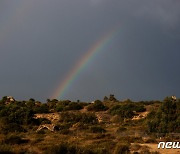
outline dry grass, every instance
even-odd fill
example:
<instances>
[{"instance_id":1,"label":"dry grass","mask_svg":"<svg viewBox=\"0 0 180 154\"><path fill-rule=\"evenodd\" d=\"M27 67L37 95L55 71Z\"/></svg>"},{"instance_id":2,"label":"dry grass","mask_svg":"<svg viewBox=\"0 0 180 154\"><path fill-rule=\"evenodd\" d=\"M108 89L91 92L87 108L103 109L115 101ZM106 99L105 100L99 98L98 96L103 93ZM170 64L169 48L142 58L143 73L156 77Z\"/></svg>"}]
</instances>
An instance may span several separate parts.
<instances>
[{"instance_id":1,"label":"dry grass","mask_svg":"<svg viewBox=\"0 0 180 154\"><path fill-rule=\"evenodd\" d=\"M159 144L140 144L140 146L144 147L148 147L149 149L149 151L154 152L156 151L160 153L161 154L179 154L180 152L180 150L178 149L158 149L157 146Z\"/></svg>"}]
</instances>

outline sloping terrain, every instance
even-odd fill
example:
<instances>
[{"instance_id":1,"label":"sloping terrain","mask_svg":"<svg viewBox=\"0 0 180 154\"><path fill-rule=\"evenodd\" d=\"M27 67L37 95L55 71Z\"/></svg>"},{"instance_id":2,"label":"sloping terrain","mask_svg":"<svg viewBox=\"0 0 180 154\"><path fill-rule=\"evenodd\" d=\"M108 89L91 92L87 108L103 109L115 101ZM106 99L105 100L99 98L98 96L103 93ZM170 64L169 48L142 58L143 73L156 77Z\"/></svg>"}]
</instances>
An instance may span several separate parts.
<instances>
[{"instance_id":1,"label":"sloping terrain","mask_svg":"<svg viewBox=\"0 0 180 154\"><path fill-rule=\"evenodd\" d=\"M85 154L88 153L99 154L106 153L113 154L124 153L140 154L153 153L171 153L175 154L180 151L177 149L158 149L157 146L159 141L179 141L180 137L178 130L178 125L171 125L174 127L169 127L172 123L168 123L164 125L158 125L159 123L157 116L161 119L161 113L164 117L167 113L169 117L177 121L179 117L179 102L172 102L169 98L168 101L161 102L157 101L146 102L116 101L107 101L102 102L98 100L92 103L86 103L66 101L60 101L54 100L44 104L40 104L32 101L22 102L13 102L9 104L1 102L0 107L0 152L3 153L7 152L16 153L69 153ZM155 128L157 125L160 129Z\"/></svg>"}]
</instances>

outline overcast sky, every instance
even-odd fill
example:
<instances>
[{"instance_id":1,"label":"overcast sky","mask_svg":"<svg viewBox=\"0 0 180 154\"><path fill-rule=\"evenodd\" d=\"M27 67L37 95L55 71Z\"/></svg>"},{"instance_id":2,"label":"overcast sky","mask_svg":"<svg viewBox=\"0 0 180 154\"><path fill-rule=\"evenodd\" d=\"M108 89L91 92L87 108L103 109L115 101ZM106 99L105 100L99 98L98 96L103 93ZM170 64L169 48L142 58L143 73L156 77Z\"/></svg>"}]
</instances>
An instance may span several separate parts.
<instances>
[{"instance_id":1,"label":"overcast sky","mask_svg":"<svg viewBox=\"0 0 180 154\"><path fill-rule=\"evenodd\" d=\"M106 95L113 94L120 100L128 98L135 100L162 100L164 97L174 95L180 98L180 4L180 0L37 0L0 0L0 97L7 95L11 95L20 100L34 98L37 100L44 101L52 96L59 84L73 67L95 42L104 36L115 27L119 25L119 33L102 50L77 77L65 93L64 97L59 99L67 99L74 100L91 101L95 99L102 99Z\"/></svg>"}]
</instances>

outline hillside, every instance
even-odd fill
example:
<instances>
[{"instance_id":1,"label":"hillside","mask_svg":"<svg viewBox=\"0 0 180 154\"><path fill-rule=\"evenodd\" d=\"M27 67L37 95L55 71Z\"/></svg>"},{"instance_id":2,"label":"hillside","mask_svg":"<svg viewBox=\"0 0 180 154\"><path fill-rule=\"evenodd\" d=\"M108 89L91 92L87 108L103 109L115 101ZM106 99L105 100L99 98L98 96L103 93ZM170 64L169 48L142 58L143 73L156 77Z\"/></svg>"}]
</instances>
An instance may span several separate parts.
<instances>
[{"instance_id":1,"label":"hillside","mask_svg":"<svg viewBox=\"0 0 180 154\"><path fill-rule=\"evenodd\" d=\"M78 102L72 102L69 100L50 100L48 99L46 103L42 103L33 99L26 101L17 101L12 97L3 97L0 103L0 153L48 153L56 154L54 153L95 154L100 154L104 153L111 154L124 154L122 153L143 154L171 153L173 154L180 153L180 149L158 149L157 146L160 141L168 141L179 142L180 138L180 99L175 100L167 96L163 101L146 101L134 102L128 99L123 101L117 100L112 94L108 97L105 97L103 101L97 100L91 103L76 101Z\"/></svg>"}]
</instances>

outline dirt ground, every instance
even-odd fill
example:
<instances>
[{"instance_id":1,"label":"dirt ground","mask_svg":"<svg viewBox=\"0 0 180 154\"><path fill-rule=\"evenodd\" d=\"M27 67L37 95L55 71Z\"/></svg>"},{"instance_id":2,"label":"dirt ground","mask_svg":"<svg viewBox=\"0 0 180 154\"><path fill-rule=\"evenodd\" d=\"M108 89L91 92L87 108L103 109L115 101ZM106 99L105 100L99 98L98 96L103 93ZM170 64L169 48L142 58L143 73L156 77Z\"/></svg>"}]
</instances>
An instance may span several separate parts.
<instances>
[{"instance_id":1,"label":"dirt ground","mask_svg":"<svg viewBox=\"0 0 180 154\"><path fill-rule=\"evenodd\" d=\"M159 149L157 148L157 144L139 144L142 146L148 146L150 149L150 151L156 151L161 153L162 154L180 154L180 149Z\"/></svg>"}]
</instances>

